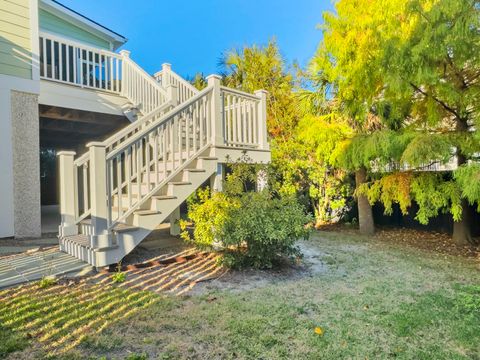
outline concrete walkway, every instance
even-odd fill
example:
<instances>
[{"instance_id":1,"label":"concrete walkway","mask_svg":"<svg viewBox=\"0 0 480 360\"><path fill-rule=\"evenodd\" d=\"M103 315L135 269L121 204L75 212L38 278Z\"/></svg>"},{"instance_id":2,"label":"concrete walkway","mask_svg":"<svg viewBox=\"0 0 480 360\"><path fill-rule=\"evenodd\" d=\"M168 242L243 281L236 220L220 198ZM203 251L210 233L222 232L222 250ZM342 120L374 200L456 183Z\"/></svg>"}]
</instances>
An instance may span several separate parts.
<instances>
[{"instance_id":1,"label":"concrete walkway","mask_svg":"<svg viewBox=\"0 0 480 360\"><path fill-rule=\"evenodd\" d=\"M46 276L54 276L56 277L67 274L71 274L75 276L87 273L93 268L90 265L58 250L58 246L44 250L31 252L26 252L15 255L0 257L0 288L8 287L30 281L38 280Z\"/></svg>"}]
</instances>

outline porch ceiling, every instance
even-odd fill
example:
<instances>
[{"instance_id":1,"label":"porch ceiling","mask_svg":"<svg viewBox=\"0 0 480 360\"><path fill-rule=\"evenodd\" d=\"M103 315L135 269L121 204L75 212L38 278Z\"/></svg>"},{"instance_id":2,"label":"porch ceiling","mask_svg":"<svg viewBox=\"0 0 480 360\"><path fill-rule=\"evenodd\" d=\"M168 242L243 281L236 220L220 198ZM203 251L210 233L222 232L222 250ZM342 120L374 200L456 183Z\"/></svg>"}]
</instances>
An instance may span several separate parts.
<instances>
[{"instance_id":1,"label":"porch ceiling","mask_svg":"<svg viewBox=\"0 0 480 360\"><path fill-rule=\"evenodd\" d=\"M122 128L130 123L124 116L91 112L74 109L69 109L46 105L39 105L40 125L40 143L42 147L54 148L58 150L67 149L77 150L84 147L89 141L100 141Z\"/></svg>"}]
</instances>

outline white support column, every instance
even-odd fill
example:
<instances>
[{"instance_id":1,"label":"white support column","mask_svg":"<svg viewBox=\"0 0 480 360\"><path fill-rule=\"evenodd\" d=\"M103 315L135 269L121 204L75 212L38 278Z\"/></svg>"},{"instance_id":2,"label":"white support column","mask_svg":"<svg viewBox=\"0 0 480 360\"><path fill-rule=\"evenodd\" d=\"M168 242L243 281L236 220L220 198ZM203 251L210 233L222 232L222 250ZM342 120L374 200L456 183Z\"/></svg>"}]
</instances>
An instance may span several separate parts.
<instances>
[{"instance_id":1,"label":"white support column","mask_svg":"<svg viewBox=\"0 0 480 360\"><path fill-rule=\"evenodd\" d=\"M75 180L74 157L76 153L73 151L62 151L57 154L59 160L60 188L60 205L61 223L59 227L59 236L69 236L78 234L78 229L75 223L76 214L75 211L75 204L76 200L75 195Z\"/></svg>"},{"instance_id":2,"label":"white support column","mask_svg":"<svg viewBox=\"0 0 480 360\"><path fill-rule=\"evenodd\" d=\"M181 231L179 223L180 217L180 207L178 207L171 213L170 218L170 234L173 236L179 236Z\"/></svg>"},{"instance_id":3,"label":"white support column","mask_svg":"<svg viewBox=\"0 0 480 360\"><path fill-rule=\"evenodd\" d=\"M259 139L258 137L259 145L260 149L269 150L268 138L267 129L267 98L268 92L265 90L255 90L255 94L260 100L257 113L258 115L258 131Z\"/></svg>"},{"instance_id":4,"label":"white support column","mask_svg":"<svg viewBox=\"0 0 480 360\"><path fill-rule=\"evenodd\" d=\"M216 172L210 179L210 188L212 192L222 192L223 190L223 185L225 173L225 165L221 163L217 163L217 168Z\"/></svg>"},{"instance_id":5,"label":"white support column","mask_svg":"<svg viewBox=\"0 0 480 360\"><path fill-rule=\"evenodd\" d=\"M106 161L106 148L104 144L100 142L92 142L86 145L89 150L90 160L90 191L91 213L92 226L94 232L91 241L93 247L105 247L111 245L111 238L108 230L107 184Z\"/></svg>"},{"instance_id":6,"label":"white support column","mask_svg":"<svg viewBox=\"0 0 480 360\"><path fill-rule=\"evenodd\" d=\"M213 87L212 97L211 118L211 141L213 146L223 146L225 143L224 139L224 135L223 106L223 99L220 88L221 84L221 76L214 74L207 76L208 87L209 86Z\"/></svg>"}]
</instances>

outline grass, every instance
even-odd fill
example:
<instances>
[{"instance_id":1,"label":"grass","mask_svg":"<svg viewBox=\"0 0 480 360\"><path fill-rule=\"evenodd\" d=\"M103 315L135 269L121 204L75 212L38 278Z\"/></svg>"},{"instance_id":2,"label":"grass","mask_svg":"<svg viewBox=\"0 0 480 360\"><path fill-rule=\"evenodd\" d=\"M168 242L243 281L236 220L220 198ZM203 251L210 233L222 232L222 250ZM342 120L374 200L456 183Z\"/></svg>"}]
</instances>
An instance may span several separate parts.
<instances>
[{"instance_id":1,"label":"grass","mask_svg":"<svg viewBox=\"0 0 480 360\"><path fill-rule=\"evenodd\" d=\"M11 359L51 356L68 359L113 359L337 359L341 358L370 359L378 358L413 359L480 359L480 273L474 261L424 252L376 242L367 238L323 233L314 236L309 245L317 249L327 271L271 281L267 286L234 291L210 290L202 294L185 297L159 296L148 293L136 293L110 286L86 288L72 287L61 296L62 286L57 284L45 289L38 288L11 290L0 302L0 358L8 353ZM67 336L61 347L51 346ZM69 335L81 325L84 331ZM318 335L318 326L324 333Z\"/></svg>"}]
</instances>

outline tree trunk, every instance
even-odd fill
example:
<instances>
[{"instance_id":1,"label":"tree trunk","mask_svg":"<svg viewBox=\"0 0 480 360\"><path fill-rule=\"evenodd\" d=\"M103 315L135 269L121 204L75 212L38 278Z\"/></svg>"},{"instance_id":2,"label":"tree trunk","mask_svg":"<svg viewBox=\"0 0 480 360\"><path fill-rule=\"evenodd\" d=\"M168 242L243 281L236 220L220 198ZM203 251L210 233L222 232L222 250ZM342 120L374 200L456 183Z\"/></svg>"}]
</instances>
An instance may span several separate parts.
<instances>
[{"instance_id":1,"label":"tree trunk","mask_svg":"<svg viewBox=\"0 0 480 360\"><path fill-rule=\"evenodd\" d=\"M357 193L358 212L359 222L359 229L361 234L368 235L373 235L375 230L373 218L372 206L370 204L366 196ZM361 168L355 172L356 189L358 190L361 184L365 183L367 181L366 176L366 168Z\"/></svg>"},{"instance_id":2,"label":"tree trunk","mask_svg":"<svg viewBox=\"0 0 480 360\"><path fill-rule=\"evenodd\" d=\"M462 216L460 221L456 221L454 222L452 239L456 244L461 245L467 245L473 243L471 232L471 219L470 217L468 203L466 199L462 199L461 203L462 209ZM456 131L460 132L464 132L468 131L468 126L466 120L457 119ZM457 167L467 163L466 157L457 149Z\"/></svg>"},{"instance_id":3,"label":"tree trunk","mask_svg":"<svg viewBox=\"0 0 480 360\"><path fill-rule=\"evenodd\" d=\"M452 240L458 245L464 245L473 244L473 241L471 233L471 223L468 205L468 203L464 198L461 203L462 209L462 217L460 221L454 221Z\"/></svg>"}]
</instances>

